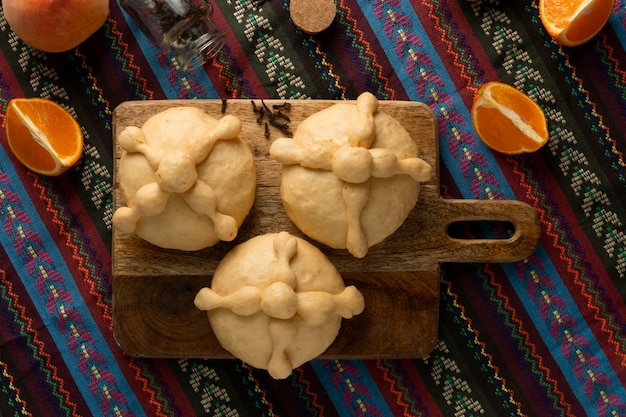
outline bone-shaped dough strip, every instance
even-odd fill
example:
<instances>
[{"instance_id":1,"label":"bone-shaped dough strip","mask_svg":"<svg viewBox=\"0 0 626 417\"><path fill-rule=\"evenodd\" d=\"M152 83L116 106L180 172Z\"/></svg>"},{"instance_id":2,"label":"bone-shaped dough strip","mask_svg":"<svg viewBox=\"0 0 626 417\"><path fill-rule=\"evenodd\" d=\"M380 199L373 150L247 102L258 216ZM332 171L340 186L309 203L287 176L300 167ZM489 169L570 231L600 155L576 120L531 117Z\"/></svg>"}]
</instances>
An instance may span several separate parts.
<instances>
[{"instance_id":1,"label":"bone-shaped dough strip","mask_svg":"<svg viewBox=\"0 0 626 417\"><path fill-rule=\"evenodd\" d=\"M238 226L236 220L231 216L221 213L217 211L217 196L212 188L202 181L196 181L195 185L190 188L186 193L182 194L184 199L192 210L198 213L206 215L212 220L216 236L223 241L231 241L236 237L238 230Z\"/></svg>"},{"instance_id":2,"label":"bone-shaped dough strip","mask_svg":"<svg viewBox=\"0 0 626 417\"><path fill-rule=\"evenodd\" d=\"M365 305L363 296L355 286L348 286L340 294L332 294L324 292L305 292L297 293L298 299L298 313L302 319L311 325L321 325L327 321L331 315L338 315L344 318L349 319L363 311Z\"/></svg>"},{"instance_id":3,"label":"bone-shaped dough strip","mask_svg":"<svg viewBox=\"0 0 626 417\"><path fill-rule=\"evenodd\" d=\"M163 156L161 149L152 149L147 143L147 139L141 128L134 126L127 126L120 134L118 141L122 149L130 153L139 153L143 154L154 171L156 171Z\"/></svg>"},{"instance_id":4,"label":"bone-shaped dough strip","mask_svg":"<svg viewBox=\"0 0 626 417\"><path fill-rule=\"evenodd\" d=\"M362 210L369 199L370 191L368 182L357 184L345 183L343 189L343 198L346 206L347 222L347 229L346 246L349 252L354 256L358 258L362 258L367 254L369 246L367 239L360 220Z\"/></svg>"},{"instance_id":5,"label":"bone-shaped dough strip","mask_svg":"<svg viewBox=\"0 0 626 417\"><path fill-rule=\"evenodd\" d=\"M370 148L376 136L376 128L374 119L374 115L378 108L378 101L373 94L367 92L360 95L357 99L356 104L357 114L355 120L352 121L348 135L349 135L348 141L352 147L359 147Z\"/></svg>"},{"instance_id":6,"label":"bone-shaped dough strip","mask_svg":"<svg viewBox=\"0 0 626 417\"><path fill-rule=\"evenodd\" d=\"M137 223L141 217L145 216L156 215L162 212L165 208L168 202L171 193L162 190L156 182L143 185L135 194L132 206L126 206L118 208L113 215L113 222L119 230L124 233L132 233L136 229Z\"/></svg>"},{"instance_id":7,"label":"bone-shaped dough strip","mask_svg":"<svg viewBox=\"0 0 626 417\"><path fill-rule=\"evenodd\" d=\"M193 160L195 164L202 162L208 155L218 140L229 140L237 138L242 126L241 121L236 117L231 115L227 115L218 120L216 127L212 131L208 131L205 136L195 139L184 148L179 150L188 153ZM167 158L171 150L150 146L147 142L145 135L139 127L133 126L127 126L120 134L118 141L121 147L128 152L138 152L144 155L154 170L156 171L163 158Z\"/></svg>"},{"instance_id":8,"label":"bone-shaped dough strip","mask_svg":"<svg viewBox=\"0 0 626 417\"><path fill-rule=\"evenodd\" d=\"M259 311L263 294L262 290L254 286L244 286L236 291L223 297L211 289L206 287L201 289L197 294L193 302L197 308L204 311L208 311L220 308L224 308L229 310L238 315L245 316L251 315Z\"/></svg>"},{"instance_id":9,"label":"bone-shaped dough strip","mask_svg":"<svg viewBox=\"0 0 626 417\"><path fill-rule=\"evenodd\" d=\"M127 152L141 152L141 148L143 150L146 143L146 139L144 134L142 130L138 127L134 126L128 126L121 132L118 141L119 145Z\"/></svg>"},{"instance_id":10,"label":"bone-shaped dough strip","mask_svg":"<svg viewBox=\"0 0 626 417\"><path fill-rule=\"evenodd\" d=\"M204 160L210 153L216 143L220 140L229 140L236 139L241 130L242 126L240 119L232 115L226 115L218 120L217 126L212 130L208 132L206 137L199 138L191 144L190 151L191 156L194 160L195 164L198 164Z\"/></svg>"},{"instance_id":11,"label":"bone-shaped dough strip","mask_svg":"<svg viewBox=\"0 0 626 417\"><path fill-rule=\"evenodd\" d=\"M373 158L373 165L372 176L378 178L387 178L396 175L405 174L411 176L416 182L425 182L432 178L432 166L420 158L411 158L399 159L393 151L387 149L377 148L373 148L368 150Z\"/></svg>"},{"instance_id":12,"label":"bone-shaped dough strip","mask_svg":"<svg viewBox=\"0 0 626 417\"><path fill-rule=\"evenodd\" d=\"M297 301L297 314L306 322L311 325L320 325L324 323L334 314L348 319L361 313L364 308L364 298L355 286L347 286L340 294L332 294L321 291L313 291L296 293ZM240 288L236 291L225 296L220 295L210 288L206 287L201 289L194 298L194 303L197 308L204 311L208 311L220 308L228 309L234 313L243 316L251 315L262 310L261 306L265 291L257 287L248 285Z\"/></svg>"},{"instance_id":13,"label":"bone-shaped dough strip","mask_svg":"<svg viewBox=\"0 0 626 417\"><path fill-rule=\"evenodd\" d=\"M291 373L294 367L287 354L286 350L296 335L298 330L298 321L293 319L287 320L283 320L271 319L269 323L269 335L272 342L272 353L267 367L270 375L276 379L283 379L288 377Z\"/></svg>"},{"instance_id":14,"label":"bone-shaped dough strip","mask_svg":"<svg viewBox=\"0 0 626 417\"><path fill-rule=\"evenodd\" d=\"M271 157L285 165L300 165L306 168L332 170L332 158L335 150L341 146L333 142L321 144L316 144L304 145L293 139L281 138L277 138L272 144L269 151Z\"/></svg>"},{"instance_id":15,"label":"bone-shaped dough strip","mask_svg":"<svg viewBox=\"0 0 626 417\"><path fill-rule=\"evenodd\" d=\"M322 144L304 145L293 139L279 138L270 146L270 154L272 158L286 165L300 165L307 168L331 170L342 180L356 183L363 182L371 177L386 178L396 175L405 174L411 176L416 182L422 182L430 180L432 176L432 167L419 157L399 159L393 151L388 149L355 147L346 145L340 146L331 142Z\"/></svg>"},{"instance_id":16,"label":"bone-shaped dough strip","mask_svg":"<svg viewBox=\"0 0 626 417\"><path fill-rule=\"evenodd\" d=\"M287 232L282 231L273 239L273 247L277 261L275 265L273 266L271 274L271 280L274 282L282 282L294 289L295 289L297 277L290 265L290 260L296 253L298 249L297 239Z\"/></svg>"}]
</instances>

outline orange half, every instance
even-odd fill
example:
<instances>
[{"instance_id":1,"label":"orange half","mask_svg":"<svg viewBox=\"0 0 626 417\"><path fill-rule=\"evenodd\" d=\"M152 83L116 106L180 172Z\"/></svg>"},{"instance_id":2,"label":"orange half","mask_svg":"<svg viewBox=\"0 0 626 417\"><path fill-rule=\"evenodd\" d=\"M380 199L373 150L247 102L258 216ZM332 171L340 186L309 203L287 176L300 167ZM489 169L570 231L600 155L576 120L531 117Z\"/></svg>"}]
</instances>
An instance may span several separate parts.
<instances>
[{"instance_id":1,"label":"orange half","mask_svg":"<svg viewBox=\"0 0 626 417\"><path fill-rule=\"evenodd\" d=\"M507 154L517 154L536 151L546 143L549 137L545 115L542 109L531 98L510 85L499 82L490 82L483 85L475 95L471 113L472 122L477 134L485 144L495 151Z\"/></svg>"},{"instance_id":2,"label":"orange half","mask_svg":"<svg viewBox=\"0 0 626 417\"><path fill-rule=\"evenodd\" d=\"M559 44L567 46L576 46L585 43L597 34L604 26L608 20L614 6L615 0L540 0L539 5L539 12L541 21L549 35L555 39Z\"/></svg>"},{"instance_id":3,"label":"orange half","mask_svg":"<svg viewBox=\"0 0 626 417\"><path fill-rule=\"evenodd\" d=\"M68 111L58 104L50 100L41 98L15 98L8 103L6 114L6 132L8 145L19 161L31 170L44 175L56 176L66 171L78 161L82 153L84 139L80 125Z\"/></svg>"}]
</instances>

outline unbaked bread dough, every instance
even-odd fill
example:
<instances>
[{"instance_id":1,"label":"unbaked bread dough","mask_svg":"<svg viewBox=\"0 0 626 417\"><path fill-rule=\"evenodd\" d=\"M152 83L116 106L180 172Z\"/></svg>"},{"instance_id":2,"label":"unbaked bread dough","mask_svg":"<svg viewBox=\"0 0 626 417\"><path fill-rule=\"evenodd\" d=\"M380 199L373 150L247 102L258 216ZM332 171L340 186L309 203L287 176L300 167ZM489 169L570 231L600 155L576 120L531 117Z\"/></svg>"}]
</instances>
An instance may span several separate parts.
<instances>
[{"instance_id":1,"label":"unbaked bread dough","mask_svg":"<svg viewBox=\"0 0 626 417\"><path fill-rule=\"evenodd\" d=\"M279 138L271 145L270 156L283 164L281 179L281 197L288 216L301 231L310 237L333 248L346 249L356 257L364 257L370 247L384 240L400 227L418 200L420 183L432 179L432 167L419 157L417 145L408 132L396 119L378 109L378 101L371 93L362 93L354 104L337 103L308 117L299 124L292 139Z\"/></svg>"},{"instance_id":2,"label":"unbaked bread dough","mask_svg":"<svg viewBox=\"0 0 626 417\"><path fill-rule=\"evenodd\" d=\"M239 227L249 212L254 201L256 186L256 172L252 154L246 143L238 137L242 122L235 116L227 115L218 120L195 107L182 106L169 108L149 118L141 127L129 126L120 133L118 141L123 150L117 172L119 187L125 206L118 208L113 215L113 224L120 232L133 233L158 247L193 251L215 245L218 241L231 241L236 237Z\"/></svg>"},{"instance_id":3,"label":"unbaked bread dough","mask_svg":"<svg viewBox=\"0 0 626 417\"><path fill-rule=\"evenodd\" d=\"M293 369L322 354L335 339L339 331L342 318L350 318L364 311L364 298L354 286L345 287L342 277L333 265L320 250L307 241L284 232L257 236L233 248L222 260L215 271L210 288L204 288L198 292L194 302L197 308L208 311L209 322L221 345L228 351L253 367L267 369L273 378L280 379L288 377Z\"/></svg>"}]
</instances>

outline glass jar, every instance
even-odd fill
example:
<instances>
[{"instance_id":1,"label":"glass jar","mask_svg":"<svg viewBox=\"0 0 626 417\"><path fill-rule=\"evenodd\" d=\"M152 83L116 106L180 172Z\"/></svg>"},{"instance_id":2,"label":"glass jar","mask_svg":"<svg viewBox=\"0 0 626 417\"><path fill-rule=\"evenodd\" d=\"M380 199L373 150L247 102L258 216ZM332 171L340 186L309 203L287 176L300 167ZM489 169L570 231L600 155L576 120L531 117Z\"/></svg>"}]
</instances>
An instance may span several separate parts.
<instances>
[{"instance_id":1,"label":"glass jar","mask_svg":"<svg viewBox=\"0 0 626 417\"><path fill-rule=\"evenodd\" d=\"M182 69L186 71L200 67L209 59L221 49L225 42L226 35L216 27L211 18L213 7L205 0L121 0L120 4L151 42L158 46L161 50L173 53L179 62Z\"/></svg>"}]
</instances>

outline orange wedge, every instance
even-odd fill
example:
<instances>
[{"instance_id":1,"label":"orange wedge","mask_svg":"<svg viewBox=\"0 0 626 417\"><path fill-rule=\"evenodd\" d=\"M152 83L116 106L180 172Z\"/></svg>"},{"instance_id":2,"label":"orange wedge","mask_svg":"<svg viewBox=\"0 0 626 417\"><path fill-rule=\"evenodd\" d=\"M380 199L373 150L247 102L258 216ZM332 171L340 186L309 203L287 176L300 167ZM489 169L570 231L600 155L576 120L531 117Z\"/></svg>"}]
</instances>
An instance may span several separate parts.
<instances>
[{"instance_id":1,"label":"orange wedge","mask_svg":"<svg viewBox=\"0 0 626 417\"><path fill-rule=\"evenodd\" d=\"M576 46L586 42L596 35L604 26L608 20L614 6L615 0L540 0L539 5L539 10L540 18L548 34L556 40L560 45L569 46Z\"/></svg>"},{"instance_id":2,"label":"orange wedge","mask_svg":"<svg viewBox=\"0 0 626 417\"><path fill-rule=\"evenodd\" d=\"M497 82L488 82L481 87L475 96L471 112L472 122L477 134L487 146L496 151L507 154L517 154L536 151L546 143L549 137L545 115L540 106L528 96L508 84Z\"/></svg>"},{"instance_id":3,"label":"orange wedge","mask_svg":"<svg viewBox=\"0 0 626 417\"><path fill-rule=\"evenodd\" d=\"M81 155L84 141L81 127L71 114L58 104L50 100L41 98L15 98L9 102L6 113L6 132L8 145L19 161L33 171L44 175L55 176L64 172L78 161Z\"/></svg>"}]
</instances>

